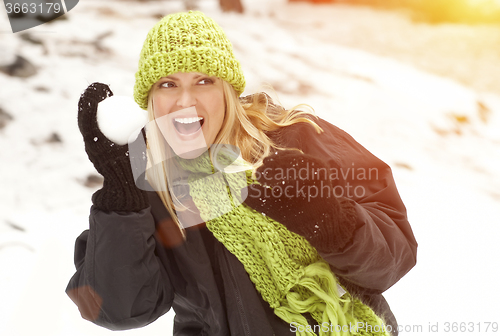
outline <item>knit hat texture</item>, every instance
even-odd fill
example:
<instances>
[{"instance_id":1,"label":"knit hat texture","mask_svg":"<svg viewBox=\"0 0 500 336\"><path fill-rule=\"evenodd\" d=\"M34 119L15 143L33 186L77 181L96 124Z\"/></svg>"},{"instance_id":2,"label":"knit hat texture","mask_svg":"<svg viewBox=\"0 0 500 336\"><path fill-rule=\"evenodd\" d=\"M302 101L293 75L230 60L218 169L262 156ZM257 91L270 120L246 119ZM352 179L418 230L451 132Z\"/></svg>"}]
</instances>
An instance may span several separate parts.
<instances>
[{"instance_id":1,"label":"knit hat texture","mask_svg":"<svg viewBox=\"0 0 500 336\"><path fill-rule=\"evenodd\" d=\"M147 109L148 101L148 94L153 84L163 77L179 72L199 72L211 76L216 76L230 83L239 95L244 91L245 81L241 66L233 52L232 45L219 25L200 11L190 11L189 12L172 14L164 17L150 30L143 45L139 61L139 68L135 75L136 80L134 88L134 99L141 108Z\"/></svg>"}]
</instances>

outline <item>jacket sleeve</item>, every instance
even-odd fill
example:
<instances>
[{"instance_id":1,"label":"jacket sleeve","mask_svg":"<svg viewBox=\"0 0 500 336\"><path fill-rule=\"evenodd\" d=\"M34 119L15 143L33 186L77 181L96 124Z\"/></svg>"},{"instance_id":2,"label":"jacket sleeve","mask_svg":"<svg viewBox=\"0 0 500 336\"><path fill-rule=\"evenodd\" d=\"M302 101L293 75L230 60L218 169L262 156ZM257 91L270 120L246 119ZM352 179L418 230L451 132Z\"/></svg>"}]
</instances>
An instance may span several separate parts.
<instances>
[{"instance_id":1,"label":"jacket sleeve","mask_svg":"<svg viewBox=\"0 0 500 336\"><path fill-rule=\"evenodd\" d=\"M90 227L77 238L75 249L75 265L77 270L69 282L66 292L79 308L82 317L108 329L119 330L141 327L152 322L170 309L174 295L167 271L155 255L156 241L154 237L155 231L155 222L149 208L136 212L104 212L93 206L90 215Z\"/></svg>"},{"instance_id":2,"label":"jacket sleeve","mask_svg":"<svg viewBox=\"0 0 500 336\"><path fill-rule=\"evenodd\" d=\"M319 252L330 265L334 273L351 283L379 294L392 286L416 264L417 243L407 218L406 209L397 190L390 167L372 154L346 133L322 119L316 121L324 132L319 134L310 126L304 123L291 126L287 134L282 134L281 144L284 140L287 146L300 149L306 154L312 155L327 161L332 168L330 180L338 180L343 196L354 201L357 215L357 220L351 241L341 250Z\"/></svg>"}]
</instances>

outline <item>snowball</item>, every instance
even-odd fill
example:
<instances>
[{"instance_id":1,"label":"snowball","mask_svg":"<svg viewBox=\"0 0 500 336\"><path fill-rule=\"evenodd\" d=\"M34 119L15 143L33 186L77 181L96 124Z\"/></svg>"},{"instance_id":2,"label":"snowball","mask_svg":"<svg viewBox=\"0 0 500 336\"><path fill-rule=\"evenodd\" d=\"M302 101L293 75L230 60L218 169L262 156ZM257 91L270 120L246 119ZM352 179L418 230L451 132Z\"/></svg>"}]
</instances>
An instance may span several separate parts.
<instances>
[{"instance_id":1,"label":"snowball","mask_svg":"<svg viewBox=\"0 0 500 336\"><path fill-rule=\"evenodd\" d=\"M109 97L99 103L97 113L97 123L102 133L110 140L119 145L123 145L127 144L130 137L135 134L138 134L147 122L147 111L141 109L134 101L131 97L114 95L114 96Z\"/></svg>"}]
</instances>

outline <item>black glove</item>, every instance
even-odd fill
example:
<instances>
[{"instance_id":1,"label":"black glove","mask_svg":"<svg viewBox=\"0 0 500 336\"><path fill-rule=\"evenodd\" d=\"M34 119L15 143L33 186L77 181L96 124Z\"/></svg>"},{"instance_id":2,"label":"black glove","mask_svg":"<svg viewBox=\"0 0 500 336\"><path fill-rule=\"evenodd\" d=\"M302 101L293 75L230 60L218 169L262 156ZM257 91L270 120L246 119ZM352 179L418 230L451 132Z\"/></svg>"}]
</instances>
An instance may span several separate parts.
<instances>
[{"instance_id":1,"label":"black glove","mask_svg":"<svg viewBox=\"0 0 500 336\"><path fill-rule=\"evenodd\" d=\"M321 160L294 150L287 150L278 152L264 159L263 165L259 167L256 173L257 179L260 185L255 184L248 186L248 196L244 202L254 209L285 225L289 230L306 238L318 251L325 252L342 251L352 239L357 226L357 218L354 201L341 197L336 197L335 184L329 179L330 173L328 165Z\"/></svg>"},{"instance_id":2,"label":"black glove","mask_svg":"<svg viewBox=\"0 0 500 336\"><path fill-rule=\"evenodd\" d=\"M119 145L106 138L99 128L97 122L97 112L98 104L105 99L114 95L107 85L100 83L92 83L85 91L80 98L78 106L78 123L80 131L83 136L86 151L90 160L94 165L96 169L104 178L103 188L93 194L92 199L93 204L102 210L109 211L130 211L137 212L149 206L147 194L144 190L137 189L134 179L130 162L128 145ZM140 153L141 159L145 168L146 162L145 147L144 152ZM144 136L143 133L138 136Z\"/></svg>"}]
</instances>

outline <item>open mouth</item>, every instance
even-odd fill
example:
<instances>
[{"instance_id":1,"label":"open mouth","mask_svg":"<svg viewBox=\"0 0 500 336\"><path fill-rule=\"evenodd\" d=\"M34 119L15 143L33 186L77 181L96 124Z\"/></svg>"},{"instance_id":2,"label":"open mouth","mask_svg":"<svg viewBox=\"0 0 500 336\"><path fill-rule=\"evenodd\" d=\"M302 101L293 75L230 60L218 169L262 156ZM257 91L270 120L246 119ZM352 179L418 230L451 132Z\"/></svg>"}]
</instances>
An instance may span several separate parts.
<instances>
[{"instance_id":1,"label":"open mouth","mask_svg":"<svg viewBox=\"0 0 500 336\"><path fill-rule=\"evenodd\" d=\"M186 118L174 118L173 121L174 126L179 133L185 135L189 135L195 133L199 130L200 130L204 123L204 118L200 117L188 117Z\"/></svg>"}]
</instances>

